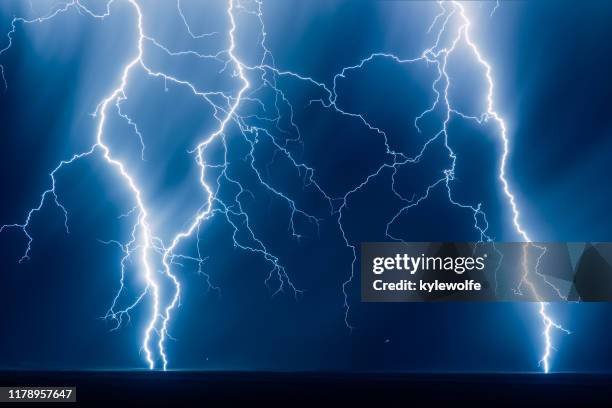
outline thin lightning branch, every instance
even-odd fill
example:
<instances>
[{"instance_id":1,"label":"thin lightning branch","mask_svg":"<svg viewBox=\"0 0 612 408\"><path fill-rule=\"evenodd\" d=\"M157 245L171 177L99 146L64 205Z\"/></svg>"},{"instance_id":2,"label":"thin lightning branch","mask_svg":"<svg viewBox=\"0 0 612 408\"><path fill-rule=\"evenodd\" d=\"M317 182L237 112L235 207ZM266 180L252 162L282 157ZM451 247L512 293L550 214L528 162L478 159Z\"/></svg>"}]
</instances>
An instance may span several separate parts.
<instances>
[{"instance_id":1,"label":"thin lightning branch","mask_svg":"<svg viewBox=\"0 0 612 408\"><path fill-rule=\"evenodd\" d=\"M177 10L184 24L188 31L188 32L193 39L199 39L208 37L212 37L218 34L217 32L204 33L200 34L194 34L190 26L187 21L187 19L184 14L182 9L180 0L177 0Z\"/></svg>"},{"instance_id":2,"label":"thin lightning branch","mask_svg":"<svg viewBox=\"0 0 612 408\"><path fill-rule=\"evenodd\" d=\"M500 0L496 0L495 3L495 4L490 13L490 16L491 18L500 6Z\"/></svg>"}]
</instances>

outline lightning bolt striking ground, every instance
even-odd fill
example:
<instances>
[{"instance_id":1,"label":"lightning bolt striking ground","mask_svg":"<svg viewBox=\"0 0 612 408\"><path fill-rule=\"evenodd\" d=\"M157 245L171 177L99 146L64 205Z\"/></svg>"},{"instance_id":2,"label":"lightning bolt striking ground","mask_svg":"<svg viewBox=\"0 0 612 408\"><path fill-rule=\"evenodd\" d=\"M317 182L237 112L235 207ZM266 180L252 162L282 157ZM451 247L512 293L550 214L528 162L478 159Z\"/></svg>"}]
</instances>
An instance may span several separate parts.
<instances>
[{"instance_id":1,"label":"lightning bolt striking ground","mask_svg":"<svg viewBox=\"0 0 612 408\"><path fill-rule=\"evenodd\" d=\"M309 169L294 160L289 152L277 143L267 129L247 125L246 118L239 115L238 108L243 100L260 101L245 94L251 85L244 74L247 68L235 55L236 10L255 15L261 23L261 2L256 2L253 10L234 0L228 1L227 16L230 27L228 33L229 44L227 49L208 55L192 51L173 51L154 38L145 33L143 25L143 12L137 0L123 0L132 6L135 16L137 53L123 68L119 83L98 105L95 114L98 119L95 143L87 150L59 163L50 173L51 186L41 194L39 204L29 211L24 222L0 226L0 232L10 228L19 228L27 238L27 246L20 262L29 259L33 241L29 228L33 216L40 211L49 199L63 212L68 233L68 210L60 203L56 190L56 176L66 165L99 152L110 167L115 168L132 194L136 205L122 217L136 216L137 220L132 226L130 238L126 243L114 240L102 242L117 245L122 252L120 286L105 317L116 322L115 330L130 319L129 313L147 297L152 299L149 322L144 333L142 346L148 366L152 369L159 366L166 371L169 364L164 342L169 338L169 325L172 314L180 302L181 285L172 267L182 259L196 262L201 273L203 260L200 254L199 237L201 222L221 214L232 228L234 245L243 250L262 256L272 267L265 282L267 286L273 279L278 279L278 286L272 293L276 294L288 287L297 295L301 293L292 282L278 258L269 251L263 241L257 237L250 224L248 215L243 208L240 198L251 193L229 175L225 132L230 122L234 122L251 148L247 159L262 185L274 196L286 202L290 210L289 230L294 238L299 238L294 221L298 215L318 226L318 219L301 210L292 199L265 181L255 163L254 145L261 134L270 137L281 152L291 159L298 170L305 171ZM121 106L128 98L126 91L130 77L139 70L151 77L186 88L213 108L218 126L216 130L199 142L193 150L196 162L200 169L200 184L208 198L186 229L177 233L167 246L153 233L149 221L150 213L144 200L139 183L130 173L126 164L115 158L104 138L107 119L113 106L118 116L128 123L141 143L141 159L144 159L144 139L135 121L121 110ZM150 68L145 61L144 43L149 43L173 57L188 55L224 63L223 71L231 68L242 85L235 96L218 91L200 91L193 83ZM43 23L72 9L97 19L103 19L109 16L115 0L107 1L105 14L97 14L78 1L74 0L63 5L44 16L31 19L16 17L11 21L11 29L7 35L8 45L0 51L0 55L10 49L18 24ZM147 284L128 306L118 307L120 297L125 289L126 263L138 252L140 274ZM207 164L205 154L207 147L218 139L222 140L226 155L225 164ZM196 234L198 258L177 253L177 245ZM224 202L218 194L223 181L239 188L231 203ZM195 39L213 36L218 33L194 34L178 1L177 10L189 35ZM174 290L164 305L160 296L161 279L169 281ZM222 169L216 180L217 186L213 188L205 176L208 169ZM154 271L151 258L158 256L163 267L162 275ZM237 237L240 231L248 233L249 242ZM262 74L261 80L267 85L271 84ZM258 65L248 69L264 71ZM261 44L264 48L265 32L263 32ZM5 85L4 67L0 66ZM262 61L269 57L266 50ZM209 275L205 274L210 287Z\"/></svg>"},{"instance_id":2,"label":"lightning bolt striking ground","mask_svg":"<svg viewBox=\"0 0 612 408\"><path fill-rule=\"evenodd\" d=\"M456 2L452 3L459 8L461 16L464 22L463 27L463 36L466 42L472 50L477 60L485 69L488 86L487 103L487 112L485 113L484 120L493 120L498 124L500 131L500 135L503 141L503 151L499 173L499 179L503 187L504 192L510 204L513 216L512 221L515 229L524 241L528 243L532 241L520 223L520 214L515 197L511 191L506 175L507 160L509 155L509 139L507 135L507 128L503 118L494 110L494 82L492 76L491 67L487 61L483 58L478 48L470 37L470 27L471 23L462 4ZM540 300L538 310L543 322L544 351L540 360L545 373L548 373L550 369L550 363L549 361L553 347L551 337L551 331L555 329L563 331L569 334L569 331L555 321L548 313L546 307L547 303ZM539 298L534 285L530 284L534 295ZM526 265L523 280L526 280L528 276L527 271L529 270ZM492 12L493 14L499 5L497 3Z\"/></svg>"},{"instance_id":3,"label":"lightning bolt striking ground","mask_svg":"<svg viewBox=\"0 0 612 408\"><path fill-rule=\"evenodd\" d=\"M386 235L391 239L401 241L392 231L396 221L412 209L424 203L436 188L445 191L449 202L472 216L479 241L492 241L486 215L480 203L475 205L459 202L454 196L452 187L455 176L456 154L450 145L448 125L452 118L496 124L503 151L499 161L498 180L512 212L511 221L518 236L526 242L524 259L525 265L521 285L527 286L538 298L536 287L529 279L531 268L527 266L528 247L535 247L520 221L520 212L506 175L509 146L506 123L494 107L494 81L491 67L470 35L471 22L462 3L456 1L438 2L439 9L427 31L435 33L435 42L416 58L405 59L389 53L373 53L355 65L345 67L333 77L330 85L299 73L277 68L272 52L268 49L261 1L228 0L226 13L228 22L227 47L209 55L192 50L174 50L145 32L143 9L137 0L108 0L103 14L97 14L77 0L60 5L44 16L30 19L15 16L7 35L8 43L0 52L0 56L11 48L18 25L41 24L71 10L95 19L104 19L111 14L113 3L123 1L132 7L135 17L137 54L123 67L119 84L100 101L95 112L97 123L95 141L89 149L60 162L50 173L50 187L41 194L37 205L28 212L24 222L0 226L0 232L10 228L20 229L28 241L20 263L29 259L33 242L29 229L31 220L50 199L62 212L68 233L68 212L56 194L56 177L62 169L79 160L98 153L117 172L132 195L134 204L125 217L135 217L129 240L125 243L113 240L103 242L116 244L122 253L120 265L120 284L105 317L114 321L119 329L130 317L130 311L147 298L151 299L150 317L143 336L142 346L149 369L169 367L166 346L172 316L180 305L181 285L173 267L183 260L197 263L199 273L203 273L209 286L213 287L208 274L202 272L203 259L200 250L200 235L203 223L221 215L233 231L234 247L261 256L271 267L265 283L278 282L274 295L288 287L297 297L301 292L291 280L278 256L274 255L257 235L243 205L244 196L254 195L231 174L226 140L231 130L250 147L245 159L260 185L272 196L286 204L289 210L288 231L298 241L302 235L296 228L295 217L302 217L318 229L320 219L301 208L293 197L273 185L263 174L257 163L256 144L265 139L273 145L274 153L287 159L300 175L305 187L310 188L329 204L330 214L334 217L347 248L352 254L350 275L342 285L346 325L350 328L348 287L352 284L357 256L356 244L345 229L346 209L351 198L384 172L391 171L391 191L404 204L386 224ZM196 143L192 151L199 170L199 183L206 195L206 201L192 217L186 228L177 232L167 244L152 231L151 214L139 183L129 170L130 165L116 158L105 140L105 127L108 116L114 113L129 125L140 141L142 161L145 156L145 140L136 122L120 106L128 100L127 89L131 77L139 72L186 89L214 110L215 130ZM386 149L384 162L372 173L342 195L334 197L323 189L314 167L297 159L291 146L303 143L300 129L294 121L294 107L277 83L279 77L289 77L320 89L325 97L309 101L355 121L382 137ZM414 127L421 134L420 122L433 113L441 112L443 119L437 132L424 142L416 155L410 156L392 149L386 132L374 124L363 114L349 111L340 105L338 85L350 72L364 69L376 59L387 59L399 64L423 64L436 67L437 75L430 87L435 96L430 106L414 119ZM173 58L188 56L222 63L221 73L231 71L231 76L239 83L237 92L203 91L191 82L152 68L146 63L145 44L152 46ZM476 62L483 68L487 86L486 109L476 116L461 112L450 103L449 95L452 79L447 71L447 62L460 45L467 46ZM434 143L441 140L451 163L435 181L414 197L406 197L396 189L396 179L399 169L419 162ZM245 63L237 53L238 12L255 19L259 27L258 47L262 57L254 64ZM147 283L127 306L119 307L119 299L125 290L126 264L134 255L139 257L139 273ZM549 372L553 329L567 331L549 315L546 302L539 302L538 312L543 323L544 351L540 361L545 372ZM188 35L195 40L213 37L220 33L197 33L190 25L188 16L178 0L175 8ZM223 164L208 164L206 151L215 143L221 143L225 155ZM196 239L197 257L179 254L179 245ZM229 201L218 194L222 185L232 185L237 191ZM246 103L261 106L263 114L243 114L241 108ZM275 105L269 108L258 94L264 90L272 90ZM164 300L160 294L163 284L172 287L170 298ZM282 110L288 111L288 127L282 128ZM9 87L3 65L0 70L5 87ZM154 266L157 261L163 266L160 274ZM247 235L248 239L238 237L240 232ZM275 133L286 135L283 141ZM500 5L497 1L491 16ZM208 179L216 171L217 178Z\"/></svg>"},{"instance_id":4,"label":"lightning bolt striking ground","mask_svg":"<svg viewBox=\"0 0 612 408\"><path fill-rule=\"evenodd\" d=\"M506 175L507 163L510 151L506 124L503 118L494 108L494 81L490 64L484 59L475 41L471 38L470 29L472 23L463 4L457 1L445 2L437 2L440 10L435 16L429 28L428 33L438 28L434 44L416 58L404 59L394 54L377 52L361 60L359 64L343 68L333 79L333 84L330 88L323 83L297 73L277 71L279 75L289 75L300 80L306 81L324 90L329 98L313 100L310 103L318 103L341 114L358 120L370 130L377 133L383 137L389 161L384 163L374 172L340 198L333 199L340 203L336 212L338 225L345 243L352 253L351 273L342 286L344 296L345 318L346 324L350 329L347 287L352 283L357 256L356 244L351 242L343 224L343 216L351 196L360 191L375 178L380 177L384 170L392 169L391 188L393 192L405 205L387 222L386 233L390 239L402 241L390 233L390 228L403 214L422 203L429 198L430 192L437 188L445 188L450 203L471 213L480 241L493 241L487 233L489 223L480 203L474 206L459 202L453 198L451 185L455 177L456 154L448 143L448 124L453 116L483 124L493 121L497 126L503 150L499 163L498 179L511 210L513 227L520 239L527 243L524 256L524 271L519 288L523 285L528 285L536 299L540 299L536 286L529 280L530 270L538 270L527 265L528 247L541 248L533 243L520 222L520 212ZM435 96L432 105L415 118L414 125L420 134L419 122L426 116L441 108L445 114L439 132L424 143L416 156L408 157L403 153L392 150L386 132L372 123L362 114L348 111L339 106L337 86L339 80L345 78L349 71L364 69L366 65L376 59L388 59L400 64L412 64L416 63L435 64L438 75L431 85ZM447 61L460 44L466 45L471 51L473 57L483 69L487 85L486 109L477 116L466 114L453 107L449 99L449 90L452 81L447 71ZM451 166L442 172L442 176L426 188L421 195L416 195L410 198L402 196L395 188L395 178L400 167L420 162L427 148L438 138L443 138L445 148L451 161ZM543 324L544 350L540 360L544 372L548 373L550 369L550 359L553 348L552 341L552 331L556 329L568 333L570 332L555 321L547 311L547 303L540 301L538 305L538 312ZM443 38L450 30L452 23L456 26L445 46ZM498 9L500 3L496 3L491 15Z\"/></svg>"}]
</instances>

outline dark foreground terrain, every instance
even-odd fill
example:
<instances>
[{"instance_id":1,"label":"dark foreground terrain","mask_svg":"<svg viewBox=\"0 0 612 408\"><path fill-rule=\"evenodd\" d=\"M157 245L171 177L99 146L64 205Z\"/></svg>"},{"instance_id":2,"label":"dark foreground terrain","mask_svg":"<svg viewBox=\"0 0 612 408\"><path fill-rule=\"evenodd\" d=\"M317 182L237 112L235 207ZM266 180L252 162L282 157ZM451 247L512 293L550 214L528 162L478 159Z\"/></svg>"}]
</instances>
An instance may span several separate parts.
<instances>
[{"instance_id":1,"label":"dark foreground terrain","mask_svg":"<svg viewBox=\"0 0 612 408\"><path fill-rule=\"evenodd\" d=\"M99 405L112 407L129 406L259 406L370 406L374 408L395 406L412 407L437 406L455 407L464 406L486 406L490 407L509 406L576 406L612 406L612 375L589 374L398 374L305 373L225 372L146 372L142 371L122 372L101 371L25 372L0 371L0 386L77 386L77 403L67 406Z\"/></svg>"}]
</instances>

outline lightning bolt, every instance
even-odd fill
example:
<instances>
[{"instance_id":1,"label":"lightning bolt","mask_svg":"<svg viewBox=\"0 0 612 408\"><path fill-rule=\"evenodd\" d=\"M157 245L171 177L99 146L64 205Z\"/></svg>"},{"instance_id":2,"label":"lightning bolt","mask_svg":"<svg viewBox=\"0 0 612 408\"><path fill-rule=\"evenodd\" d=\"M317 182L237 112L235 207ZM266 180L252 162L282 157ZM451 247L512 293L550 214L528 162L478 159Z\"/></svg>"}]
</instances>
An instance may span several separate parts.
<instances>
[{"instance_id":1,"label":"lightning bolt","mask_svg":"<svg viewBox=\"0 0 612 408\"><path fill-rule=\"evenodd\" d=\"M345 67L334 76L331 88L324 83L297 73L278 71L279 75L288 75L310 83L323 89L327 95L326 99L311 100L311 103L318 103L339 113L359 121L370 130L383 137L389 159L343 196L335 199L339 206L336 212L338 225L345 243L352 253L351 273L342 286L344 298L345 320L347 327L352 328L348 318L350 310L347 288L353 281L357 254L356 244L352 243L343 225L343 217L351 196L360 191L375 178L380 177L386 169L391 169L391 191L405 204L386 224L386 236L393 240L403 241L389 232L393 225L404 213L426 201L433 190L440 188L445 189L450 203L471 213L480 241L493 241L487 232L489 225L481 204L473 205L462 203L453 198L452 183L455 177L455 167L457 156L448 142L448 125L453 116L481 124L492 122L496 124L503 149L499 165L498 179L511 210L513 227L520 238L526 243L523 257L524 271L519 287L527 284L538 301L538 312L543 324L544 350L539 363L547 374L550 369L550 359L553 348L551 331L558 330L571 333L554 320L547 310L547 303L542 301L534 283L529 280L530 270L537 269L545 248L533 243L520 221L520 212L506 175L510 144L505 121L494 107L494 81L490 64L485 59L470 34L471 21L463 4L457 1L442 1L438 4L440 11L435 16L427 32L438 28L434 44L416 58L404 59L394 54L377 52L363 59L356 65ZM426 63L436 65L438 75L431 85L435 98L432 105L415 118L414 125L420 134L419 122L428 115L441 108L445 114L439 132L425 142L417 155L410 157L391 149L386 132L372 123L363 114L346 111L339 105L337 86L339 80L345 78L349 71L364 69L366 65L377 59L388 59L400 64ZM479 116L468 115L455 108L449 100L449 90L452 81L447 71L447 62L460 44L467 45L476 61L483 68L487 85L486 108ZM407 198L397 191L395 186L397 171L403 166L418 163L429 146L441 137L452 164L442 172L442 176L426 188L422 194ZM529 246L541 250L535 268L530 268L527 262ZM448 33L450 23L457 19L456 28L447 45L442 45L444 35ZM497 1L490 13L491 17L500 6ZM544 279L548 285L553 285ZM559 290L553 287L560 294Z\"/></svg>"},{"instance_id":2,"label":"lightning bolt","mask_svg":"<svg viewBox=\"0 0 612 408\"><path fill-rule=\"evenodd\" d=\"M168 358L165 346L172 314L180 304L181 286L172 265L181 265L178 260L189 260L198 263L198 272L204 274L210 287L215 288L210 282L208 274L202 272L203 259L200 250L200 229L202 222L218 215L223 216L232 229L234 246L248 252L262 256L272 267L265 281L267 286L275 279L279 285L273 292L273 296L289 288L297 297L301 292L288 276L279 258L270 252L263 241L258 238L240 200L251 193L228 173L230 163L227 156L226 132L231 122L238 126L239 133L251 147L247 159L251 168L264 188L277 198L286 202L290 210L289 229L295 240L303 235L296 230L295 217L302 216L318 227L319 219L300 209L294 200L267 182L256 165L255 145L261 137L268 137L281 154L285 155L303 175L304 181L316 185L312 178L313 170L297 161L286 147L279 143L268 128L247 124L250 117L240 115L239 108L242 102L249 101L264 105L261 100L247 93L251 86L246 74L247 70L260 72L262 84L253 90L253 94L265 86L272 86L277 94L277 118L258 118L275 122L278 130L280 121L279 101L289 103L282 92L276 87L274 78L268 79L264 62L272 56L265 46L265 36L260 2L255 2L256 7L251 10L235 0L229 0L226 12L229 23L229 47L214 54L202 54L192 50L171 50L156 39L145 33L143 26L143 12L137 0L123 0L131 5L135 14L137 53L123 68L119 83L98 105L94 115L98 119L95 141L88 150L61 162L49 174L51 180L50 187L42 193L38 205L29 211L24 222L0 226L0 232L10 228L19 228L27 238L27 245L20 262L28 261L34 240L29 231L31 219L51 199L64 215L66 229L68 233L68 211L61 203L56 192L56 175L66 166L95 153L100 153L110 167L115 169L131 192L136 205L121 218L137 217L131 229L130 239L125 243L116 240L100 241L106 244L115 244L123 253L120 263L120 285L104 318L115 320L117 329L130 319L129 313L147 296L152 299L149 322L144 333L142 346L149 369L156 369L158 360L163 370L168 369ZM175 234L167 246L150 228L150 212L147 208L139 182L129 172L128 165L114 157L110 147L105 142L105 125L113 107L116 114L128 123L138 138L141 146L141 159L144 160L145 148L144 138L136 122L120 108L128 98L126 91L130 78L139 70L151 77L163 80L165 87L169 83L185 87L212 107L218 124L216 130L202 139L191 152L195 154L195 160L200 169L199 182L207 197L206 202L194 216L187 228ZM189 55L220 62L224 65L221 73L229 69L242 85L235 96L218 91L201 91L193 83L154 69L147 65L144 50L146 42L174 57ZM235 32L237 28L235 15L239 11L256 16L262 27L260 46L264 48L261 65L247 67L236 55ZM11 23L11 28L7 35L8 45L0 51L0 55L11 48L18 24L43 23L72 9L96 19L104 19L110 15L114 0L107 1L105 14L97 14L78 1L74 0L66 3L44 16L31 19L16 16ZM127 263L135 254L139 254L139 273L147 283L128 306L118 307L120 297L125 290L124 282L127 274ZM208 147L218 139L223 143L226 161L220 165L207 163L205 153ZM195 235L198 257L185 256L176 250L183 241ZM194 34L179 1L177 1L177 11L189 35L195 39L213 36L218 33ZM224 201L219 194L221 183L228 183L240 189L231 202ZM170 283L174 291L165 303L160 294L163 279ZM206 178L207 170L220 170L215 187ZM153 269L153 257L158 257L163 267L162 276ZM4 72L4 66L0 66L4 84L8 87ZM239 232L247 232L248 240L238 237Z\"/></svg>"},{"instance_id":3,"label":"lightning bolt","mask_svg":"<svg viewBox=\"0 0 612 408\"><path fill-rule=\"evenodd\" d=\"M212 54L203 54L196 51L171 49L144 31L143 24L144 15L138 0L108 0L103 14L97 14L76 0L62 4L44 16L31 19L14 17L7 35L8 43L0 52L0 56L11 48L18 25L40 24L72 9L97 20L109 17L114 2L123 1L131 5L135 15L137 54L123 67L119 83L98 105L94 114L97 119L95 141L89 149L63 160L49 173L50 185L21 223L2 225L0 231L14 227L22 231L28 242L20 263L30 258L33 239L29 229L31 220L50 200L63 213L66 232L69 232L68 213L56 194L56 177L63 168L97 153L115 170L131 193L135 204L123 217L135 219L127 242L112 240L102 242L116 245L121 251L119 286L105 317L116 322L115 330L129 320L131 311L146 298L151 298L150 317L143 336L142 345L148 367L167 369L169 364L166 347L173 315L180 305L181 284L173 268L182 260L195 262L211 288L216 288L202 269L204 260L200 250L200 235L206 221L220 215L231 228L234 247L261 256L271 267L264 284L278 283L273 296L288 288L296 297L302 293L292 282L281 261L257 235L243 204L244 198L255 195L230 173L227 139L231 132L249 146L245 161L260 185L272 196L286 204L289 210L288 231L298 241L302 236L295 223L296 217L302 217L318 230L320 219L301 208L293 197L273 185L261 171L255 145L265 140L273 145L274 157L282 156L295 168L305 187L311 189L327 202L346 246L352 254L350 274L342 285L345 324L351 329L348 288L353 282L358 249L345 228L346 211L352 197L387 171L391 172L391 191L404 204L386 224L386 235L393 240L402 241L392 232L395 222L412 209L427 201L432 191L440 189L446 192L449 202L471 216L480 241L492 242L487 217L481 204L466 204L455 199L452 187L457 156L449 143L448 123L455 117L480 123L494 122L503 148L499 164L498 179L511 210L514 229L525 243L524 272L519 289L526 285L539 299L536 286L530 280L530 269L527 262L529 248L535 247L520 221L520 212L506 175L510 144L505 121L494 107L494 81L491 68L470 35L471 22L462 3L456 1L438 2L439 9L427 32L435 32L435 42L415 58L405 59L390 53L373 53L355 65L345 67L333 77L330 85L299 73L278 68L266 42L267 33L264 22L261 0L247 1L228 0L226 13L229 24L227 48ZM199 183L207 198L185 229L178 231L167 244L151 229L151 214L144 200L141 185L130 172L128 164L117 159L105 141L105 127L108 115L116 114L130 126L141 146L141 159L145 160L145 139L137 124L121 107L128 100L127 89L130 77L139 72L186 89L214 110L215 130L203 136L191 151L199 168ZM314 168L297 158L292 147L302 145L301 132L294 120L294 107L276 82L282 76L307 83L321 90L324 96L308 101L356 121L382 138L386 149L384 162L372 173L340 196L334 197L323 189ZM437 75L430 86L435 97L430 106L414 119L414 127L421 134L420 122L431 113L442 112L443 118L438 131L424 142L416 155L410 156L392 149L386 132L360 113L347 111L339 101L338 83L352 71L363 70L376 59L387 59L399 64L423 64L436 67ZM188 56L219 62L222 66L220 73L228 72L240 84L236 94L200 90L191 82L152 68L146 63L145 44L157 48L173 58ZM477 116L465 114L450 104L449 95L452 79L447 71L447 62L460 44L468 46L476 62L483 68L488 90L486 110ZM399 168L419 163L428 149L441 139L451 163L435 181L414 197L406 197L395 187ZM254 18L259 26L258 47L262 56L256 64L246 63L238 56L236 38L238 12ZM549 372L553 329L570 333L549 315L546 302L538 301L538 313L543 323L544 351L540 361L545 372ZM138 273L147 283L127 306L119 306L127 271L127 262L138 255ZM197 33L190 25L179 0L175 7L187 34L195 40L211 37L219 33ZM207 162L207 150L216 143L221 143L225 160L220 164ZM179 253L182 243L195 240L197 256L189 256ZM232 185L237 191L229 200L220 196L221 185ZM243 113L240 109L247 103L262 107L262 114ZM274 106L270 108L259 94L268 89L274 94ZM161 287L168 284L173 289L169 299L162 299ZM0 71L4 84L8 88L4 66L0 64ZM288 126L282 126L283 111L288 111ZM158 261L162 267L161 273L154 266ZM500 5L497 1L491 15Z\"/></svg>"},{"instance_id":4,"label":"lightning bolt","mask_svg":"<svg viewBox=\"0 0 612 408\"><path fill-rule=\"evenodd\" d=\"M507 129L504 119L494 110L494 83L491 66L482 56L477 46L470 37L470 30L471 23L462 4L453 2L459 9L463 23L463 36L466 42L472 50L477 60L485 69L485 73L488 85L487 102L487 110L484 116L484 120L492 120L496 122L500 130L500 135L503 142L503 151L499 171L499 179L512 210L512 220L515 230L526 243L532 243L531 239L520 223L520 212L515 197L511 191L506 175L507 160L509 155L509 139L507 133ZM547 310L547 303L542 301L534 285L528 279L528 268L525 264L522 281L529 285L538 302L538 311L543 323L544 351L541 357L540 362L546 374L550 369L550 358L553 347L551 335L552 330L556 329L569 334L570 332L554 320ZM536 272L541 258L545 252L545 248L533 245L542 251L535 268ZM497 2L491 14L500 6ZM523 259L528 257L525 251Z\"/></svg>"}]
</instances>

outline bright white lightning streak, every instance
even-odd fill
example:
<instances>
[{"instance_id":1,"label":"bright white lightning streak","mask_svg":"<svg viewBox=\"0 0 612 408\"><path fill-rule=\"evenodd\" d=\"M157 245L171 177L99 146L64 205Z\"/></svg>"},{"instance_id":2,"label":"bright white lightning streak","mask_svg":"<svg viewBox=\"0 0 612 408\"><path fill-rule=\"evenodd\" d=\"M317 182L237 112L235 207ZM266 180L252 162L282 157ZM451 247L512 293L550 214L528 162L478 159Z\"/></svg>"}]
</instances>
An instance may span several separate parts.
<instances>
[{"instance_id":1,"label":"bright white lightning streak","mask_svg":"<svg viewBox=\"0 0 612 408\"><path fill-rule=\"evenodd\" d=\"M503 150L502 159L500 164L499 179L503 186L504 192L510 203L513 214L513 224L518 234L522 237L524 241L530 243L532 241L520 223L520 213L514 196L510 189L506 176L506 166L509 153L509 139L507 135L507 130L505 122L501 116L494 109L494 83L489 63L483 58L478 48L470 37L470 30L471 22L467 16L463 5L457 2L453 3L459 8L461 16L464 22L463 35L466 42L472 50L478 61L485 69L488 86L486 120L493 119L499 125L500 131L500 135L503 141ZM545 342L544 349L540 362L546 374L550 369L550 363L549 361L553 347L551 336L551 331L555 329L563 331L569 334L568 330L558 323L548 314L546 309L547 303L540 300L538 311L544 326L543 334ZM530 286L536 298L540 299L534 285L527 281L527 272L525 272L523 278ZM524 259L528 258L525 251ZM527 266L525 266L525 271L527 271Z\"/></svg>"},{"instance_id":2,"label":"bright white lightning streak","mask_svg":"<svg viewBox=\"0 0 612 408\"><path fill-rule=\"evenodd\" d=\"M180 285L177 279L172 274L169 260L176 248L182 240L191 236L194 231L198 229L203 219L210 215L213 207L213 200L214 194L212 190L205 180L205 173L206 167L203 153L207 146L221 135L225 130L227 124L232 118L241 102L242 96L250 85L244 74L244 69L242 63L238 60L234 54L235 46L234 34L236 29L236 25L233 13L234 5L233 0L229 0L229 5L227 12L230 21L231 27L229 31L230 45L228 52L229 57L234 64L238 75L243 84L225 117L221 122L219 127L206 139L197 146L197 162L201 169L200 178L200 183L207 193L208 199L204 210L199 212L189 227L175 236L170 246L165 250L162 261L167 275L171 276L176 286L175 296L165 310L162 319L161 333L159 339L159 348L163 361L163 369L167 369L167 357L164 351L164 342L167 335L167 328L171 315L172 310L176 307L180 294ZM147 340L154 326L150 325L146 333Z\"/></svg>"},{"instance_id":3,"label":"bright white lightning streak","mask_svg":"<svg viewBox=\"0 0 612 408\"><path fill-rule=\"evenodd\" d=\"M130 72L135 65L141 65L146 69L142 60L143 56L142 14L138 4L135 0L128 0L137 13L138 27L138 52L135 58L124 67L120 81L120 85L101 101L96 110L95 116L99 116L95 144L86 152L75 155L68 161L62 161L50 174L52 181L52 186L42 194L39 206L30 211L24 224L5 225L1 227L0 231L7 227L20 227L28 239L28 245L22 260L27 259L31 247L32 239L27 230L33 213L40 211L48 194L52 194L57 206L61 208L67 220L67 211L58 201L55 189L55 174L62 167L91 154L96 150L101 150L102 156L111 166L115 168L131 191L136 202L136 210L138 214L138 220L132 231L132 240L127 244L127 248L137 241L141 254L140 259L144 277L147 284L143 293L138 298L138 302L146 293L151 292L153 300L151 326L156 322L159 311L159 283L154 277L150 264L149 255L154 237L148 224L148 212L143 200L139 185L128 172L125 165L120 161L114 158L109 147L104 141L104 128L106 123L108 106L114 101L118 109L120 102L126 99L125 90ZM15 18L12 23L12 28L8 35L9 44L3 51L7 50L12 44L12 35L15 31L15 22L30 23L47 21L73 7L80 11L84 11L94 18L104 18L110 15L110 7L114 0L107 2L106 13L102 15L95 14L75 0L45 17L29 20ZM154 368L154 363L148 337L144 337L143 348L150 368ZM127 255L122 260L122 269L121 290L123 286L124 263L132 250L126 249ZM127 313L135 304L118 314ZM113 302L113 307L117 299L117 296ZM136 234L137 229L139 238Z\"/></svg>"},{"instance_id":4,"label":"bright white lightning streak","mask_svg":"<svg viewBox=\"0 0 612 408\"><path fill-rule=\"evenodd\" d=\"M471 21L468 17L464 6L459 2L453 1L454 10L449 15L457 11L462 21L457 31L457 35L449 49L440 51L446 53L442 70L447 81L447 86L444 93L445 102L449 112L455 113L465 118L478 120L479 124L484 121L492 120L496 122L500 130L500 137L502 141L503 151L499 168L499 179L512 211L512 220L515 230L526 243L531 243L532 241L520 222L520 212L514 195L511 190L506 175L507 162L510 151L506 123L494 108L494 83L491 66L483 57L476 43L471 39L470 34ZM485 69L485 75L488 86L486 111L480 118L470 117L454 110L449 103L447 89L450 80L445 69L447 59L462 38L472 51L478 63ZM545 373L549 373L551 350L553 349L551 331L555 329L569 333L569 331L555 321L546 311L546 302L539 300L538 312L543 322L544 351L540 360ZM524 274L521 281L529 286L536 299L541 299L534 284L528 280L528 274L529 268L527 264L528 252L528 245L525 245L523 254L524 266ZM537 261L536 269L544 252L542 248L536 245L531 245L543 251ZM438 35L438 41L445 27L446 21ZM490 15L492 15L499 6L497 2ZM432 24L436 23L438 15ZM444 8L441 2L440 7Z\"/></svg>"}]
</instances>

